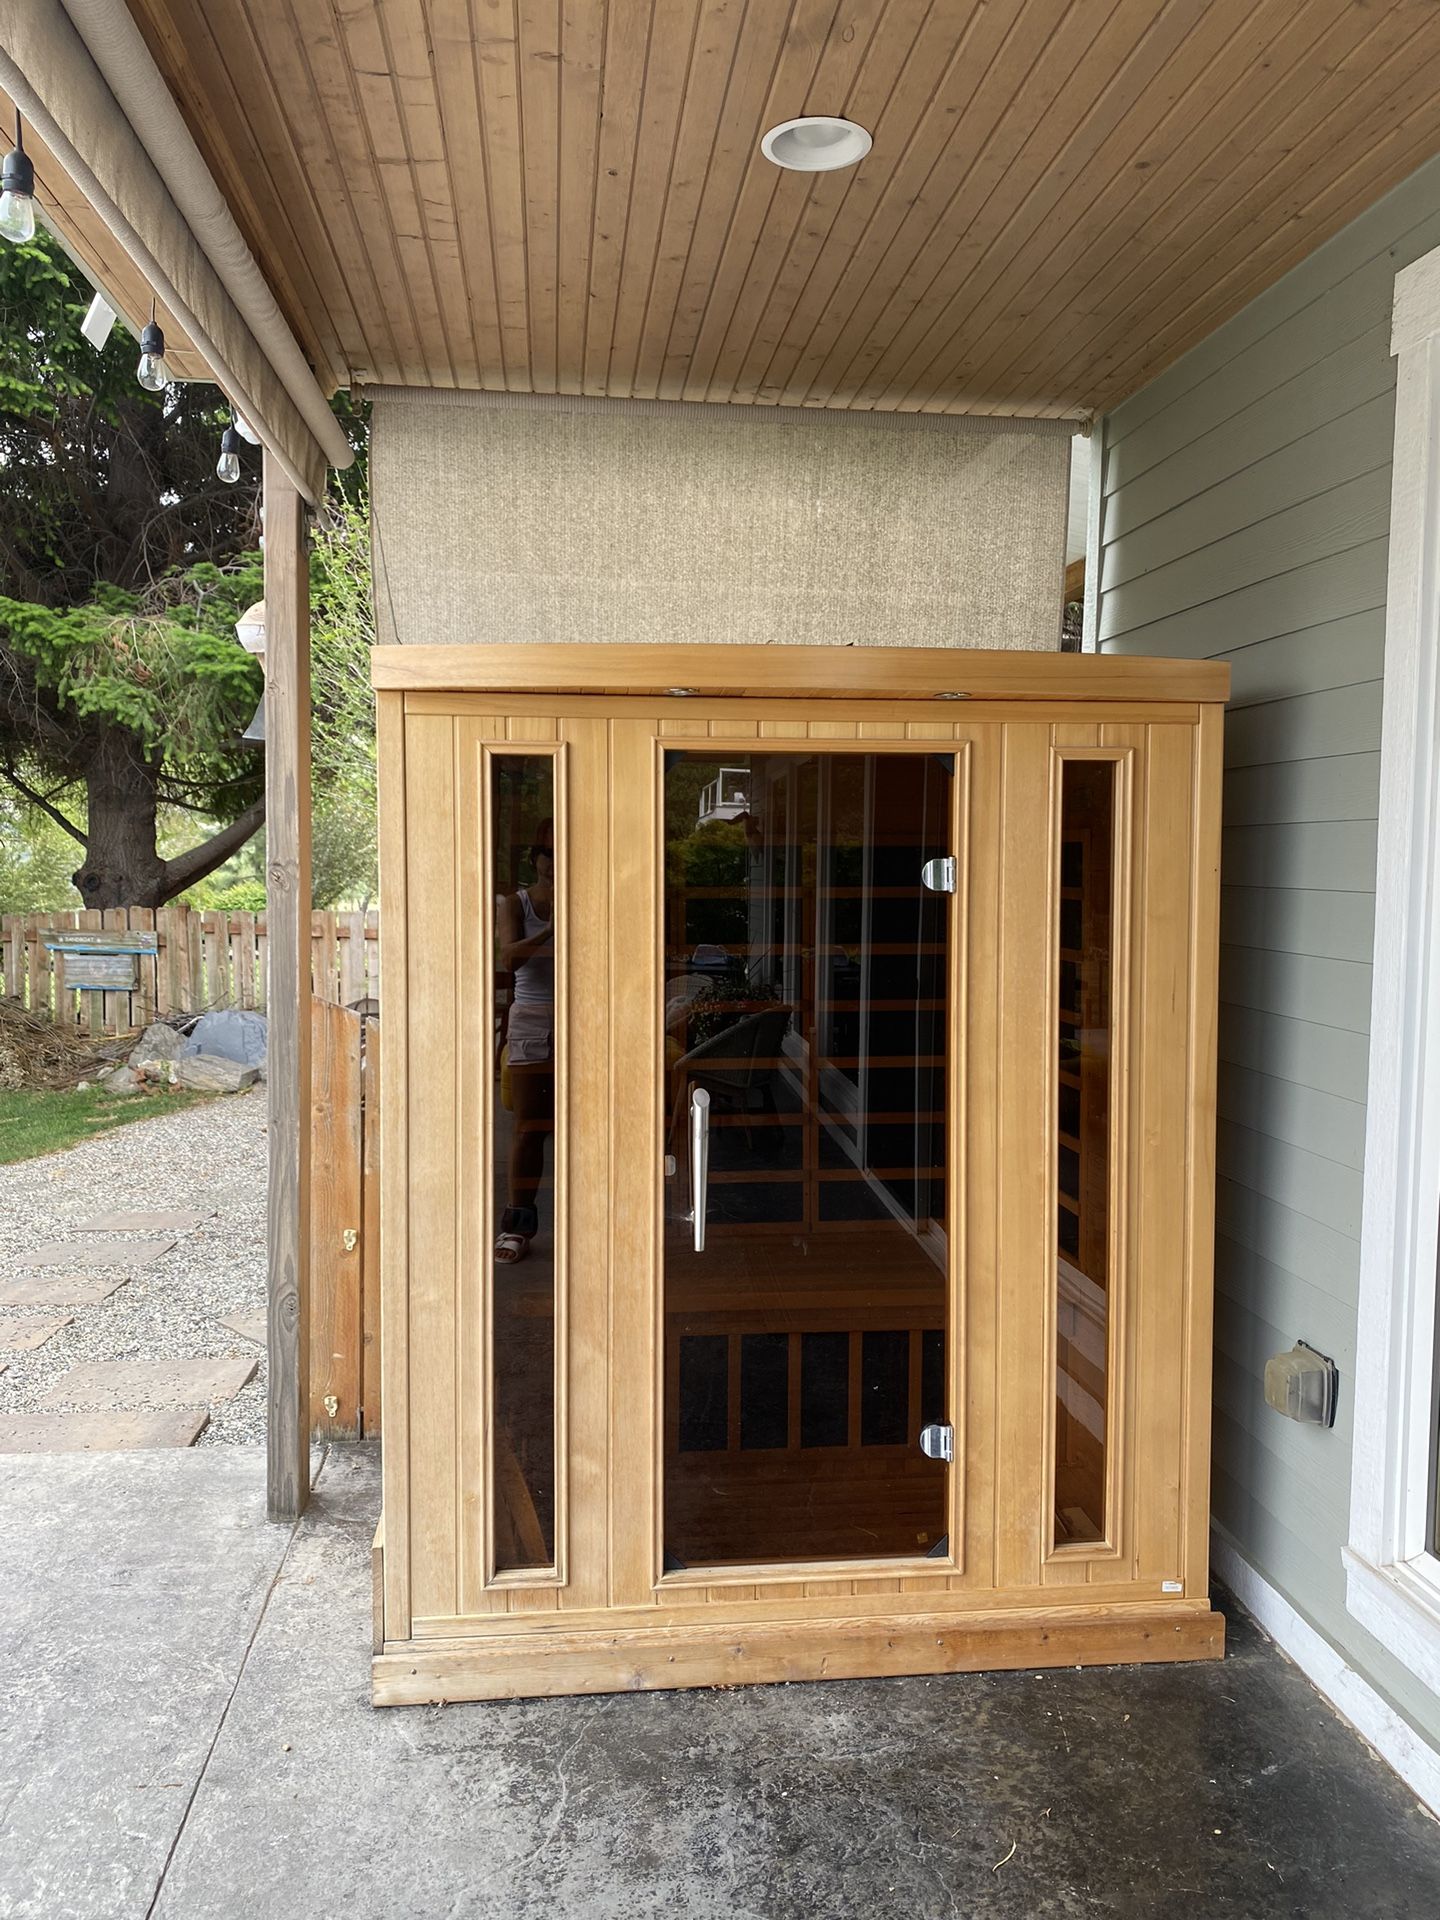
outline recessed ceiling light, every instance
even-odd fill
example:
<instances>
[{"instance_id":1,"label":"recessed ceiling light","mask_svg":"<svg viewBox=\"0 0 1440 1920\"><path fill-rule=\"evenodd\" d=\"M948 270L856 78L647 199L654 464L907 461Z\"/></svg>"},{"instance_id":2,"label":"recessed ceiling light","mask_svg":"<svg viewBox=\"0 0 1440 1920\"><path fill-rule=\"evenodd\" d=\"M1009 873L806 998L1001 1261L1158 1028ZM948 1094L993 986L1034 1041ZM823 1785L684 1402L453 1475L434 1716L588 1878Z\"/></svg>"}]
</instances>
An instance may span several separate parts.
<instances>
[{"instance_id":1,"label":"recessed ceiling light","mask_svg":"<svg viewBox=\"0 0 1440 1920\"><path fill-rule=\"evenodd\" d=\"M761 140L761 153L779 167L798 171L828 171L852 166L865 157L872 145L871 135L863 128L844 119L826 116L807 116L783 122L766 133Z\"/></svg>"}]
</instances>

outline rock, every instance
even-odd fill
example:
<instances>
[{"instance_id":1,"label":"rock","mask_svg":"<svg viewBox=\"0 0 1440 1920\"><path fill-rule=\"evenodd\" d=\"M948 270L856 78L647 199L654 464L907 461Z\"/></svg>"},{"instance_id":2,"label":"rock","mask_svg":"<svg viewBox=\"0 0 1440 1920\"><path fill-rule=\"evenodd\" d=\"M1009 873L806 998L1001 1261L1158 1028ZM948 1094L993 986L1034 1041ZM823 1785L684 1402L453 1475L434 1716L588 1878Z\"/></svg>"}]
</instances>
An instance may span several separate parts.
<instances>
[{"instance_id":1,"label":"rock","mask_svg":"<svg viewBox=\"0 0 1440 1920\"><path fill-rule=\"evenodd\" d=\"M137 1069L148 1067L156 1063L173 1061L178 1058L185 1046L185 1037L178 1029L164 1022L156 1022L147 1027L129 1057L130 1067Z\"/></svg>"},{"instance_id":2,"label":"rock","mask_svg":"<svg viewBox=\"0 0 1440 1920\"><path fill-rule=\"evenodd\" d=\"M112 1093L135 1093L141 1088L141 1076L128 1065L122 1063L102 1073L99 1077L99 1083Z\"/></svg>"},{"instance_id":3,"label":"rock","mask_svg":"<svg viewBox=\"0 0 1440 1920\"><path fill-rule=\"evenodd\" d=\"M255 1084L259 1078L259 1069L218 1055L198 1053L184 1055L175 1065L176 1085L194 1090L221 1092L237 1092Z\"/></svg>"},{"instance_id":4,"label":"rock","mask_svg":"<svg viewBox=\"0 0 1440 1920\"><path fill-rule=\"evenodd\" d=\"M184 1044L183 1053L188 1056L202 1055L225 1058L264 1072L267 1038L266 1015L252 1011L217 1010L203 1014L195 1024Z\"/></svg>"}]
</instances>

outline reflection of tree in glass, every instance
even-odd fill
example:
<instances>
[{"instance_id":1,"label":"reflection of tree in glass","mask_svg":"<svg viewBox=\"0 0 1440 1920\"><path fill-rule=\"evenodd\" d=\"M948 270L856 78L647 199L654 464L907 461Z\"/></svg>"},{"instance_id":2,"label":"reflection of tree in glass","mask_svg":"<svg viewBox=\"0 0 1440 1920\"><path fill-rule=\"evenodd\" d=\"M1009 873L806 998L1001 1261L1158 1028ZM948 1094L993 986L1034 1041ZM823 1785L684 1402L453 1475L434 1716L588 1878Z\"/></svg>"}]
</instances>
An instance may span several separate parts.
<instances>
[{"instance_id":1,"label":"reflection of tree in glass","mask_svg":"<svg viewBox=\"0 0 1440 1920\"><path fill-rule=\"evenodd\" d=\"M749 877L746 833L739 821L713 823L697 828L683 838L671 838L667 848L667 884L673 891L687 895L684 937L691 944L744 945L749 936L749 910L746 894ZM696 889L726 889L730 897L693 897Z\"/></svg>"}]
</instances>

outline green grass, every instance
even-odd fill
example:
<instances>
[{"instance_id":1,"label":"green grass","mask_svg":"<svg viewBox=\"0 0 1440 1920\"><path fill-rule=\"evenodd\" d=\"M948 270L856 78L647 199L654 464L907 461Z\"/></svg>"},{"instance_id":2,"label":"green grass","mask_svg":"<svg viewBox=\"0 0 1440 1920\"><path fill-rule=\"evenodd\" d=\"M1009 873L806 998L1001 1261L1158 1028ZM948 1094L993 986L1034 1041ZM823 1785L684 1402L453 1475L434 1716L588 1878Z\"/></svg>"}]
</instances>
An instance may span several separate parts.
<instances>
[{"instance_id":1,"label":"green grass","mask_svg":"<svg viewBox=\"0 0 1440 1920\"><path fill-rule=\"evenodd\" d=\"M155 1089L125 1095L113 1094L98 1086L81 1091L0 1090L0 1166L63 1150L99 1133L216 1097L206 1093L184 1090Z\"/></svg>"}]
</instances>

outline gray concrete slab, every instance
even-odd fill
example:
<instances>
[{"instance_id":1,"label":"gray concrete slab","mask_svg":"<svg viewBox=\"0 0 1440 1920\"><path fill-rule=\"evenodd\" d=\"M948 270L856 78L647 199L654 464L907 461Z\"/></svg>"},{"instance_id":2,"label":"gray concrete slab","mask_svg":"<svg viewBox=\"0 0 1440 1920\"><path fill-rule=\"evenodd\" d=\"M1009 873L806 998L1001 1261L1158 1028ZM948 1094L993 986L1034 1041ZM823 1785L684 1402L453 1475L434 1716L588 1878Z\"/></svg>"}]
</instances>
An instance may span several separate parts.
<instances>
[{"instance_id":1,"label":"gray concrete slab","mask_svg":"<svg viewBox=\"0 0 1440 1920\"><path fill-rule=\"evenodd\" d=\"M1228 1920L1433 1920L1440 1907L1440 1828L1241 1615L1224 1665L969 1676L373 1712L368 1703L369 1546L378 1493L373 1455L332 1449L290 1550L260 1519L263 1460L241 1450L170 1457L122 1499L120 1528L103 1529L114 1481L68 1487L69 1533L54 1569L32 1548L16 1635L47 1717L35 1743L14 1712L0 1713L0 1780L37 1768L19 1842L0 1841L0 1913L184 1920L451 1917L707 1920L962 1920L1109 1915ZM47 1539L58 1531L30 1493L29 1513ZM89 1555L73 1536L82 1511L92 1513ZM235 1478L211 1483L207 1470L234 1462Z\"/></svg>"},{"instance_id":2,"label":"gray concrete slab","mask_svg":"<svg viewBox=\"0 0 1440 1920\"><path fill-rule=\"evenodd\" d=\"M9 1920L88 1916L119 1920L145 1915L289 1537L264 1519L264 1456L258 1449L224 1451L0 1457L0 1765L0 1912Z\"/></svg>"}]
</instances>

